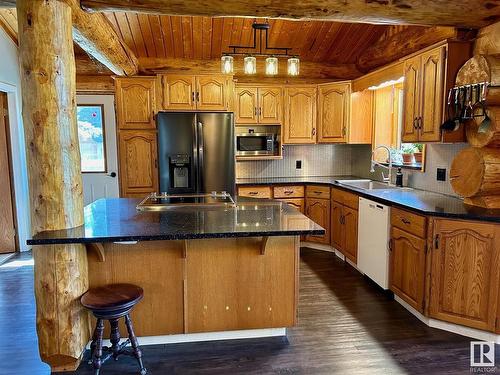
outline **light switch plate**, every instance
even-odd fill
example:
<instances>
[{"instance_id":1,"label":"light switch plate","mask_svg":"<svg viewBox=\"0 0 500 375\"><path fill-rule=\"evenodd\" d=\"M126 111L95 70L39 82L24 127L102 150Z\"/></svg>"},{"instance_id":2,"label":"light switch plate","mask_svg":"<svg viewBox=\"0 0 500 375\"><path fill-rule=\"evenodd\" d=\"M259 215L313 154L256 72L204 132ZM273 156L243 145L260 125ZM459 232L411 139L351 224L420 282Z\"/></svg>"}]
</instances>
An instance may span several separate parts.
<instances>
[{"instance_id":1,"label":"light switch plate","mask_svg":"<svg viewBox=\"0 0 500 375\"><path fill-rule=\"evenodd\" d=\"M301 169L302 167L302 161L300 160L296 160L296 169Z\"/></svg>"},{"instance_id":2,"label":"light switch plate","mask_svg":"<svg viewBox=\"0 0 500 375\"><path fill-rule=\"evenodd\" d=\"M446 181L446 168L437 168L437 170L436 177L437 181Z\"/></svg>"}]
</instances>

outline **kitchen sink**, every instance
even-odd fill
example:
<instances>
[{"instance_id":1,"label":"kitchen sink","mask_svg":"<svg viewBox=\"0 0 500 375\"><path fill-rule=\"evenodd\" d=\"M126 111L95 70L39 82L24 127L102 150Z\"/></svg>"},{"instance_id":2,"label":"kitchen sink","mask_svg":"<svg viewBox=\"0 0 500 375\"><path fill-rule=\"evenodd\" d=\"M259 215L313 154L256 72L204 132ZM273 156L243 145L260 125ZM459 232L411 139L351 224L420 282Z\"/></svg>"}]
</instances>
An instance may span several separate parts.
<instances>
[{"instance_id":1,"label":"kitchen sink","mask_svg":"<svg viewBox=\"0 0 500 375\"><path fill-rule=\"evenodd\" d=\"M398 187L393 185L389 185L386 183L364 179L354 179L352 180L337 180L337 182L343 185L349 186L365 190L391 190L410 191L414 189L410 188Z\"/></svg>"}]
</instances>

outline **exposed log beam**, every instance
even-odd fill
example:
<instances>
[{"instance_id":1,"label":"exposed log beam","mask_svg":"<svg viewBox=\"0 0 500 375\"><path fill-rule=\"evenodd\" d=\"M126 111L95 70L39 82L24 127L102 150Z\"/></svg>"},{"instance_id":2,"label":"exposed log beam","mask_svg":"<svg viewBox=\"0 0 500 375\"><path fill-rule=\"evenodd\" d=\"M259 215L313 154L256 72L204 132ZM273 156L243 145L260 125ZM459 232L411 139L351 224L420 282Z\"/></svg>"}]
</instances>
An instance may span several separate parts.
<instances>
[{"instance_id":1,"label":"exposed log beam","mask_svg":"<svg viewBox=\"0 0 500 375\"><path fill-rule=\"evenodd\" d=\"M220 73L220 60L182 59L160 58L139 58L139 70L144 74L151 74L169 72L204 73ZM301 61L300 66L300 76L297 78L320 79L324 78L335 79L352 79L360 76L361 74L354 64L335 65L311 62ZM234 65L236 78L245 76L243 72L243 59L235 58ZM277 78L288 78L287 73L286 59L280 59ZM251 77L255 78L264 78L264 59L257 58L257 70L258 74Z\"/></svg>"},{"instance_id":2,"label":"exposed log beam","mask_svg":"<svg viewBox=\"0 0 500 375\"><path fill-rule=\"evenodd\" d=\"M402 31L394 34L389 37L377 42L366 49L360 56L357 64L359 69L363 71L368 71L415 52L421 49L443 40L456 37L457 33L456 29L451 27L434 27L430 28L416 27L410 27Z\"/></svg>"},{"instance_id":3,"label":"exposed log beam","mask_svg":"<svg viewBox=\"0 0 500 375\"><path fill-rule=\"evenodd\" d=\"M76 116L75 67L72 34L71 7L58 0L17 0L19 39L19 56L21 83L23 125L25 134L31 211L31 225L33 234L48 230L59 230L83 225L83 196ZM79 297L88 289L87 255L84 245L63 245L35 246L33 250L38 342L41 360L51 365L52 371L73 370L77 367L89 337L88 315L79 302Z\"/></svg>"},{"instance_id":4,"label":"exposed log beam","mask_svg":"<svg viewBox=\"0 0 500 375\"><path fill-rule=\"evenodd\" d=\"M15 8L16 6L16 1L14 0L0 0L0 8Z\"/></svg>"},{"instance_id":5,"label":"exposed log beam","mask_svg":"<svg viewBox=\"0 0 500 375\"><path fill-rule=\"evenodd\" d=\"M384 24L402 24L452 26L478 28L492 23L500 19L500 7L494 0L387 0L383 1L367 0L306 0L302 1L292 0L255 0L251 1L231 0L208 0L204 1L194 0L175 1L165 0L143 0L139 1L121 0L81 0L82 8L98 11L128 11L175 15L226 16L266 17L275 18L332 20L346 22L358 22Z\"/></svg>"},{"instance_id":6,"label":"exposed log beam","mask_svg":"<svg viewBox=\"0 0 500 375\"><path fill-rule=\"evenodd\" d=\"M84 11L80 8L77 0L67 0L72 8L73 28L73 39L82 49L117 75L126 75L128 76L137 74L137 60L134 54L121 38L117 34L104 14L96 13L92 14Z\"/></svg>"}]
</instances>

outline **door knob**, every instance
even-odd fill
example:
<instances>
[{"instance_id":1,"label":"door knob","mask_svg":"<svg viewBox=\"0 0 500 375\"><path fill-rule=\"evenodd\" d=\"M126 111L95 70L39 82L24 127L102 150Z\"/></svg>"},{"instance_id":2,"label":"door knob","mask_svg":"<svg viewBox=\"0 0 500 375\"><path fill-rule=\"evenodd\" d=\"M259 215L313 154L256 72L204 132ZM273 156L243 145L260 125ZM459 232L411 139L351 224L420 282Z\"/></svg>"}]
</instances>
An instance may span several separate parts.
<instances>
[{"instance_id":1,"label":"door knob","mask_svg":"<svg viewBox=\"0 0 500 375\"><path fill-rule=\"evenodd\" d=\"M113 178L115 178L117 176L116 172L112 172L107 175Z\"/></svg>"}]
</instances>

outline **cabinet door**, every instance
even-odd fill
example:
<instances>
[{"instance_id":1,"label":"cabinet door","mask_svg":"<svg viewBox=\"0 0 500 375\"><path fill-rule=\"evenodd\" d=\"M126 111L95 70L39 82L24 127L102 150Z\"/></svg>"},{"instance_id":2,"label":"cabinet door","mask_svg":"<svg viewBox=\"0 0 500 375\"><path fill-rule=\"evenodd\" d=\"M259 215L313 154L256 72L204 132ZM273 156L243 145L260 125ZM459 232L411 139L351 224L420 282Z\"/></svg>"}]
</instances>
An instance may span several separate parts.
<instances>
[{"instance_id":1,"label":"cabinet door","mask_svg":"<svg viewBox=\"0 0 500 375\"><path fill-rule=\"evenodd\" d=\"M195 77L190 75L163 75L163 108L169 110L192 110L196 109L195 94Z\"/></svg>"},{"instance_id":2,"label":"cabinet door","mask_svg":"<svg viewBox=\"0 0 500 375\"><path fill-rule=\"evenodd\" d=\"M300 211L302 213L304 213L305 206L304 199L302 198L292 198L288 199L278 199L281 201L285 202L289 205L294 207Z\"/></svg>"},{"instance_id":3,"label":"cabinet door","mask_svg":"<svg viewBox=\"0 0 500 375\"><path fill-rule=\"evenodd\" d=\"M225 111L227 108L227 78L222 76L210 75L212 76L198 76L196 79L197 86L196 99L196 106L198 110L215 111Z\"/></svg>"},{"instance_id":4,"label":"cabinet door","mask_svg":"<svg viewBox=\"0 0 500 375\"><path fill-rule=\"evenodd\" d=\"M156 79L151 77L145 77L141 78L116 78L116 96L118 125L119 129L153 129L156 127L154 117L155 107L155 85Z\"/></svg>"},{"instance_id":5,"label":"cabinet door","mask_svg":"<svg viewBox=\"0 0 500 375\"><path fill-rule=\"evenodd\" d=\"M417 121L420 114L420 90L421 60L420 55L406 61L404 65L404 90L403 127L402 142L417 142L419 137L417 125Z\"/></svg>"},{"instance_id":6,"label":"cabinet door","mask_svg":"<svg viewBox=\"0 0 500 375\"><path fill-rule=\"evenodd\" d=\"M283 143L288 144L312 144L316 142L316 88L310 87L304 88L290 88L286 89L285 98L285 115L284 138Z\"/></svg>"},{"instance_id":7,"label":"cabinet door","mask_svg":"<svg viewBox=\"0 0 500 375\"><path fill-rule=\"evenodd\" d=\"M335 201L331 201L331 245L343 253L344 252L343 233L343 209L342 211L343 206Z\"/></svg>"},{"instance_id":8,"label":"cabinet door","mask_svg":"<svg viewBox=\"0 0 500 375\"><path fill-rule=\"evenodd\" d=\"M258 89L258 95L259 117L258 122L264 124L281 124L282 120L282 89L274 87L268 88L263 87Z\"/></svg>"},{"instance_id":9,"label":"cabinet door","mask_svg":"<svg viewBox=\"0 0 500 375\"><path fill-rule=\"evenodd\" d=\"M307 198L306 203L306 216L325 229L326 232L325 235L311 236L306 236L307 241L329 244L330 242L330 201L325 199L321 199Z\"/></svg>"},{"instance_id":10,"label":"cabinet door","mask_svg":"<svg viewBox=\"0 0 500 375\"><path fill-rule=\"evenodd\" d=\"M430 316L442 320L475 328L490 331L494 330L497 310L500 266L499 262L500 242L500 230L498 225L472 222L445 220L436 220L434 226L434 248L432 250L431 289L429 310Z\"/></svg>"},{"instance_id":11,"label":"cabinet door","mask_svg":"<svg viewBox=\"0 0 500 375\"><path fill-rule=\"evenodd\" d=\"M350 260L355 263L357 263L358 237L358 211L345 206L343 206L343 245L344 255Z\"/></svg>"},{"instance_id":12,"label":"cabinet door","mask_svg":"<svg viewBox=\"0 0 500 375\"><path fill-rule=\"evenodd\" d=\"M136 131L127 130L119 132L120 188L122 197L137 197L137 193L144 193L144 197L148 193L158 191L157 147L156 140L156 132L152 131Z\"/></svg>"},{"instance_id":13,"label":"cabinet door","mask_svg":"<svg viewBox=\"0 0 500 375\"><path fill-rule=\"evenodd\" d=\"M374 91L370 90L365 90L357 92L351 94L349 129L348 134L348 144L372 144L372 137L374 121L373 95Z\"/></svg>"},{"instance_id":14,"label":"cabinet door","mask_svg":"<svg viewBox=\"0 0 500 375\"><path fill-rule=\"evenodd\" d=\"M238 86L235 90L236 94L235 105L235 124L256 124L258 121L257 117L258 109L257 88L253 87L248 87Z\"/></svg>"},{"instance_id":15,"label":"cabinet door","mask_svg":"<svg viewBox=\"0 0 500 375\"><path fill-rule=\"evenodd\" d=\"M425 240L394 227L392 227L391 234L390 271L390 289L397 295L411 306L417 310L423 313L424 303L425 271L425 249L426 245Z\"/></svg>"},{"instance_id":16,"label":"cabinet door","mask_svg":"<svg viewBox=\"0 0 500 375\"><path fill-rule=\"evenodd\" d=\"M419 131L419 140L427 142L432 141L438 142L441 138L440 126L443 120L444 75L446 45L424 53L421 57L421 71L422 75L421 84L421 110L420 119L418 123Z\"/></svg>"},{"instance_id":17,"label":"cabinet door","mask_svg":"<svg viewBox=\"0 0 500 375\"><path fill-rule=\"evenodd\" d=\"M330 84L328 85L323 85L319 87L319 105L318 138L318 142L323 143L345 143L347 139L347 129L349 117L350 89L350 84Z\"/></svg>"}]
</instances>

